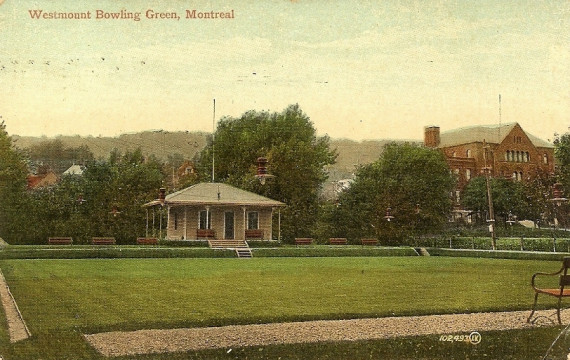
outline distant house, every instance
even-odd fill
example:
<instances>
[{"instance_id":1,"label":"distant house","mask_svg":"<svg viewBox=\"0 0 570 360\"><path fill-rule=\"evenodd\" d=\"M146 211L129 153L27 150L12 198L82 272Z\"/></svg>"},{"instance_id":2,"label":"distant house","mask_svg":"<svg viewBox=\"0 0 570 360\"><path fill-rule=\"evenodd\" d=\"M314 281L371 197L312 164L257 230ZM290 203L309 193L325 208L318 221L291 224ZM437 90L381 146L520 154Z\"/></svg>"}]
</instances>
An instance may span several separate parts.
<instances>
[{"instance_id":1,"label":"distant house","mask_svg":"<svg viewBox=\"0 0 570 360\"><path fill-rule=\"evenodd\" d=\"M167 215L166 227L166 238L174 240L201 240L205 239L246 240L250 239L269 240L280 237L280 228L277 229L277 235L273 231L273 218L276 211L279 218L278 224L280 224L280 210L286 204L222 183L200 183L162 197L146 204L147 210L160 211L166 211Z\"/></svg>"},{"instance_id":2,"label":"distant house","mask_svg":"<svg viewBox=\"0 0 570 360\"><path fill-rule=\"evenodd\" d=\"M180 177L191 175L195 174L195 166L193 162L188 160L186 160L178 169L177 175Z\"/></svg>"},{"instance_id":3,"label":"distant house","mask_svg":"<svg viewBox=\"0 0 570 360\"><path fill-rule=\"evenodd\" d=\"M54 172L50 171L46 173L38 175L27 175L27 188L30 190L38 189L48 187L56 184L58 180L57 176Z\"/></svg>"},{"instance_id":4,"label":"distant house","mask_svg":"<svg viewBox=\"0 0 570 360\"><path fill-rule=\"evenodd\" d=\"M349 189L351 185L354 181L354 179L342 179L335 182L334 187L335 192L337 195L342 192Z\"/></svg>"},{"instance_id":5,"label":"distant house","mask_svg":"<svg viewBox=\"0 0 570 360\"><path fill-rule=\"evenodd\" d=\"M84 169L82 166L78 165L73 165L63 172L63 175L82 175L84 171Z\"/></svg>"}]
</instances>

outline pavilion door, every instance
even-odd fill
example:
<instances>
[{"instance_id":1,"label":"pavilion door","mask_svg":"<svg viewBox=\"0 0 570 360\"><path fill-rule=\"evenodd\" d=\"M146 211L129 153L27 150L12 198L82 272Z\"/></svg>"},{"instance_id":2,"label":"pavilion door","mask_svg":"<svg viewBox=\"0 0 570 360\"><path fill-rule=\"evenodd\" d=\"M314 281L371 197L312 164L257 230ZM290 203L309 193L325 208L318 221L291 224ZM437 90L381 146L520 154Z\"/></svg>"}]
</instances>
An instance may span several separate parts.
<instances>
[{"instance_id":1,"label":"pavilion door","mask_svg":"<svg viewBox=\"0 0 570 360\"><path fill-rule=\"evenodd\" d=\"M225 212L224 233L224 239L233 240L234 238L234 212Z\"/></svg>"}]
</instances>

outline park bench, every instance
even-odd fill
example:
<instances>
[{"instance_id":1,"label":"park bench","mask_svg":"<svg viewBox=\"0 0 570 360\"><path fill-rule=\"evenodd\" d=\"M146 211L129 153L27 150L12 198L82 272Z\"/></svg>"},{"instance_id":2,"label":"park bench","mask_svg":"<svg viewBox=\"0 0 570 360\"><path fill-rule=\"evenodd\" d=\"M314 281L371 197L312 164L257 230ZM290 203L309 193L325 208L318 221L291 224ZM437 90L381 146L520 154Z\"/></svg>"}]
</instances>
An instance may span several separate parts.
<instances>
[{"instance_id":1,"label":"park bench","mask_svg":"<svg viewBox=\"0 0 570 360\"><path fill-rule=\"evenodd\" d=\"M295 238L295 245L311 245L313 241L313 239L311 238Z\"/></svg>"},{"instance_id":2,"label":"park bench","mask_svg":"<svg viewBox=\"0 0 570 360\"><path fill-rule=\"evenodd\" d=\"M114 237L93 237L91 241L91 244L94 245L115 245L116 243L116 241Z\"/></svg>"},{"instance_id":3,"label":"park bench","mask_svg":"<svg viewBox=\"0 0 570 360\"><path fill-rule=\"evenodd\" d=\"M378 244L378 240L377 239L365 238L363 239L361 239L361 244L364 246L376 246Z\"/></svg>"},{"instance_id":4,"label":"park bench","mask_svg":"<svg viewBox=\"0 0 570 360\"><path fill-rule=\"evenodd\" d=\"M332 245L346 245L347 243L347 238L329 238L329 244Z\"/></svg>"},{"instance_id":5,"label":"park bench","mask_svg":"<svg viewBox=\"0 0 570 360\"><path fill-rule=\"evenodd\" d=\"M73 242L72 237L49 237L48 240L48 244L51 245L71 245Z\"/></svg>"},{"instance_id":6,"label":"park bench","mask_svg":"<svg viewBox=\"0 0 570 360\"><path fill-rule=\"evenodd\" d=\"M197 229L197 239L214 239L215 237L215 231L212 229Z\"/></svg>"},{"instance_id":7,"label":"park bench","mask_svg":"<svg viewBox=\"0 0 570 360\"><path fill-rule=\"evenodd\" d=\"M137 238L137 244L140 245L156 245L158 244L158 240L157 238L153 238L139 237L141 238Z\"/></svg>"},{"instance_id":8,"label":"park bench","mask_svg":"<svg viewBox=\"0 0 570 360\"><path fill-rule=\"evenodd\" d=\"M558 298L557 311L557 315L559 324L562 324L560 314L561 301L563 297L570 297L570 290L565 287L570 284L570 275L567 274L570 266L570 257L565 257L562 263L562 267L557 272L549 273L540 272L533 274L531 281L531 285L535 293L534 303L531 312L526 322L530 322L532 317L535 313L538 296L540 293ZM539 288L536 284L536 279L540 277L558 276L558 287L548 288Z\"/></svg>"},{"instance_id":9,"label":"park bench","mask_svg":"<svg viewBox=\"0 0 570 360\"><path fill-rule=\"evenodd\" d=\"M246 240L251 239L256 239L263 240L263 230L259 229L246 229L245 232L245 238Z\"/></svg>"}]
</instances>

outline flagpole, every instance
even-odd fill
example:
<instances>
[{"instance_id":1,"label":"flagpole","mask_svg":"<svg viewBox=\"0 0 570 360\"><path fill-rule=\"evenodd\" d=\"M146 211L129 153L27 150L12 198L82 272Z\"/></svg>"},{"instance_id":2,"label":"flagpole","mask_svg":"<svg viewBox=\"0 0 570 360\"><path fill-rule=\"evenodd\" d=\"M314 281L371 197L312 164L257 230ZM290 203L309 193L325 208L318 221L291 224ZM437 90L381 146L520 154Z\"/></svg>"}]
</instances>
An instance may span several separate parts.
<instances>
[{"instance_id":1,"label":"flagpole","mask_svg":"<svg viewBox=\"0 0 570 360\"><path fill-rule=\"evenodd\" d=\"M213 99L213 111L212 130L212 183L216 182L215 181L215 99Z\"/></svg>"}]
</instances>

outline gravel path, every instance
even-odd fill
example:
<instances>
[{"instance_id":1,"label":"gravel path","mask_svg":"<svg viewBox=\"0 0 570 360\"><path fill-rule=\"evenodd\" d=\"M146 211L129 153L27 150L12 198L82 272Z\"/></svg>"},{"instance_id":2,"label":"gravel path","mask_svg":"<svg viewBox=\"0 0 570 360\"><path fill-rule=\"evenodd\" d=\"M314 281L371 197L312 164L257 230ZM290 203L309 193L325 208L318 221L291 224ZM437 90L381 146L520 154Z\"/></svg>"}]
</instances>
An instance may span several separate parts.
<instances>
[{"instance_id":1,"label":"gravel path","mask_svg":"<svg viewBox=\"0 0 570 360\"><path fill-rule=\"evenodd\" d=\"M544 325L556 325L551 321L553 310L537 312L538 320L534 325L526 323L530 311L418 316L347 320L315 321L215 327L161 330L144 330L128 332L112 332L84 335L88 342L103 355L108 357L130 355L186 351L219 348L228 348L277 344L288 344L329 341L381 339L405 336L426 335L469 335L473 332L529 328ZM566 324L570 318L570 309L562 312ZM482 341L485 341L483 333Z\"/></svg>"},{"instance_id":2,"label":"gravel path","mask_svg":"<svg viewBox=\"0 0 570 360\"><path fill-rule=\"evenodd\" d=\"M23 319L15 301L12 295L1 271L0 272L0 294L1 302L5 312L8 325L9 334L11 343L26 339L31 335Z\"/></svg>"}]
</instances>

